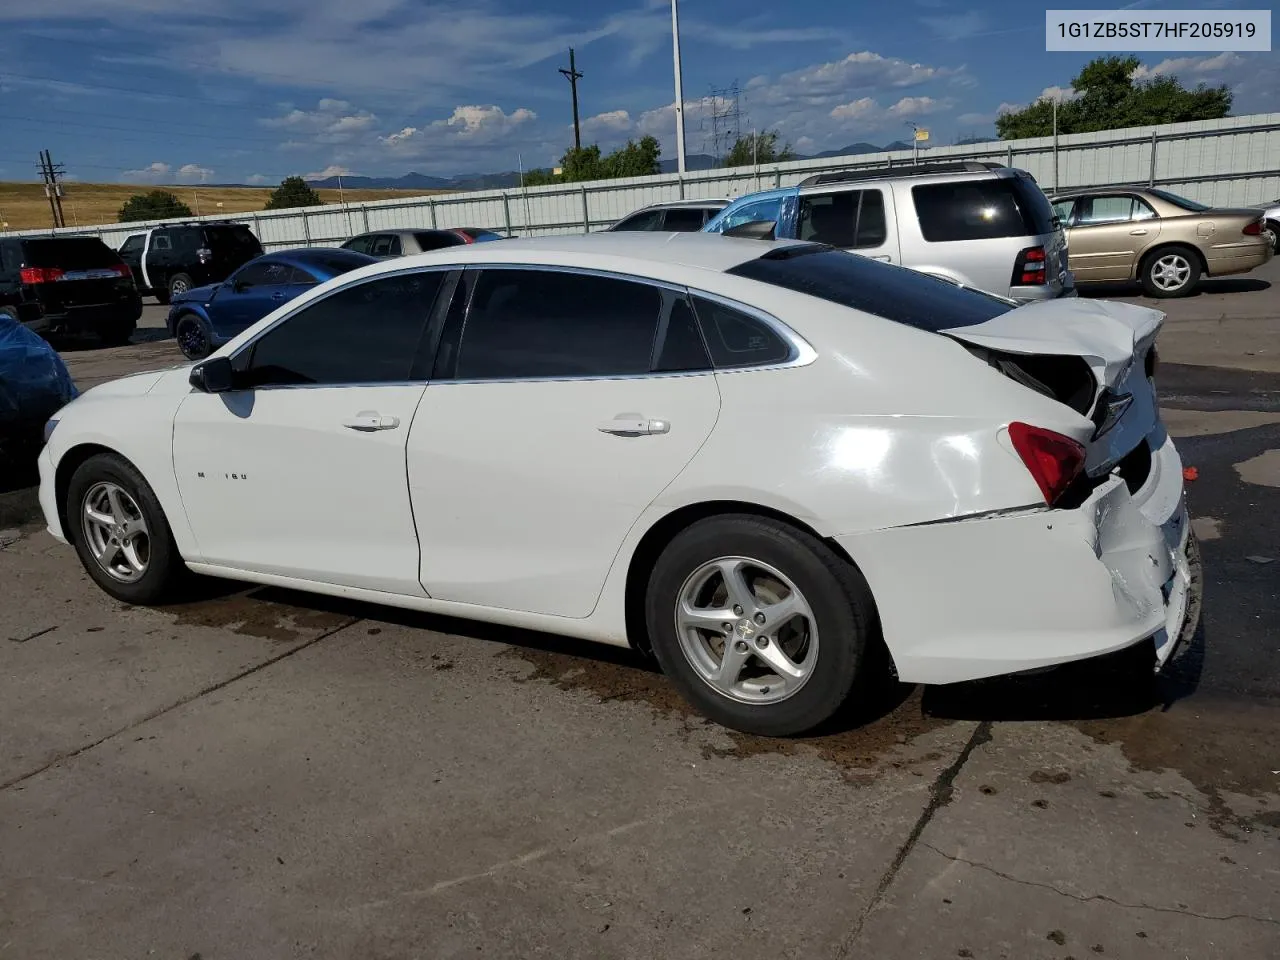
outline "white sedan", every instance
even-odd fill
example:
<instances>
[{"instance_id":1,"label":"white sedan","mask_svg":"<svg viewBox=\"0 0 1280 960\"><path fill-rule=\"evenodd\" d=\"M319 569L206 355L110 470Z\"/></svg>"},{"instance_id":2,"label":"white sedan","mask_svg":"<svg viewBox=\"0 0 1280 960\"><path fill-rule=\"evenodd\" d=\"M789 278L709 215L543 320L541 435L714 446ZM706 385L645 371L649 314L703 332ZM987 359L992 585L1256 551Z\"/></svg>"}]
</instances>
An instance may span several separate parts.
<instances>
[{"instance_id":1,"label":"white sedan","mask_svg":"<svg viewBox=\"0 0 1280 960\"><path fill-rule=\"evenodd\" d=\"M74 545L88 573L110 596L134 604L162 603L188 571L523 627L650 651L683 694L711 718L744 731L785 736L815 728L846 701L883 643L901 681L939 684L1030 670L1148 643L1160 667L1189 633L1193 568L1180 458L1159 420L1153 378L1160 312L1075 298L1024 306L820 245L691 234L618 233L459 247L370 266L338 277L282 307L196 366L133 376L89 390L48 424L39 495L51 534Z\"/></svg>"}]
</instances>

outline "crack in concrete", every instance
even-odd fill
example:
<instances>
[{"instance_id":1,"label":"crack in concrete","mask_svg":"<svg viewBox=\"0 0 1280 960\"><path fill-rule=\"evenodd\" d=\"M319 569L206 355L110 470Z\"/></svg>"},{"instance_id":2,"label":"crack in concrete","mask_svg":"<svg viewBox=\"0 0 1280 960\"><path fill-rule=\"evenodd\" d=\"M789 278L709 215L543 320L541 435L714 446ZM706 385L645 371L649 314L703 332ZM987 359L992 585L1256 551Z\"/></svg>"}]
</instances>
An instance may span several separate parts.
<instances>
[{"instance_id":1,"label":"crack in concrete","mask_svg":"<svg viewBox=\"0 0 1280 960\"><path fill-rule=\"evenodd\" d=\"M57 765L74 758L171 711L224 688L308 648L363 620L359 617L350 617L342 623L308 640L229 677L206 686L167 705L152 711L89 743L72 750L60 753L36 768L0 784L0 793L35 777Z\"/></svg>"},{"instance_id":2,"label":"crack in concrete","mask_svg":"<svg viewBox=\"0 0 1280 960\"><path fill-rule=\"evenodd\" d=\"M1043 889L1082 903L1101 902L1124 908L1174 914L1203 920L1218 921L1247 920L1280 927L1280 920L1240 913L1227 915L1204 914L1187 909L1122 901L1104 894L1083 895L1064 890L1050 883L1016 877L983 863L947 853L925 841L920 841L919 845L950 861L963 864L1016 884Z\"/></svg>"},{"instance_id":3,"label":"crack in concrete","mask_svg":"<svg viewBox=\"0 0 1280 960\"><path fill-rule=\"evenodd\" d=\"M953 762L939 773L931 788L929 801L901 846L890 865L882 876L872 897L845 938L839 944L835 954L836 960L848 957L853 946L870 916L894 881L904 863L918 842L920 837L939 809L950 803L954 792L954 782L975 749L991 739L993 721L985 720L978 723L970 737Z\"/></svg>"}]
</instances>

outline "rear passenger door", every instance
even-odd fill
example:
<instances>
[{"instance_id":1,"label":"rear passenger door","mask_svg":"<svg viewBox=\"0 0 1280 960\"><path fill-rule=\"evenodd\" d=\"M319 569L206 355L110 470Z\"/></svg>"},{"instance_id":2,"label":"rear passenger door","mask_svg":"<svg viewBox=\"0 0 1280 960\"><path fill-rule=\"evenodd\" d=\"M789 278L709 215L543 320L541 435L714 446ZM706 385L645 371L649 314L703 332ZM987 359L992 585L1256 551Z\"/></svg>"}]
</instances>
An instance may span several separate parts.
<instances>
[{"instance_id":1,"label":"rear passenger door","mask_svg":"<svg viewBox=\"0 0 1280 960\"><path fill-rule=\"evenodd\" d=\"M557 269L523 267L467 270L447 316L434 374L413 424L408 445L409 483L420 543L422 585L432 598L570 618L584 618L593 611L612 562L633 523L690 461L711 432L719 413L720 393L685 291L625 278Z\"/></svg>"},{"instance_id":2,"label":"rear passenger door","mask_svg":"<svg viewBox=\"0 0 1280 960\"><path fill-rule=\"evenodd\" d=\"M1133 275L1137 252L1145 248L1160 233L1160 223L1149 206L1132 195L1102 195L1077 198L1068 230L1068 244L1070 268L1082 281L1127 281Z\"/></svg>"},{"instance_id":3,"label":"rear passenger door","mask_svg":"<svg viewBox=\"0 0 1280 960\"><path fill-rule=\"evenodd\" d=\"M894 263L899 262L898 238L893 213L891 193L875 188L859 190L807 194L800 197L797 226L798 239L828 244L879 260Z\"/></svg>"},{"instance_id":4,"label":"rear passenger door","mask_svg":"<svg viewBox=\"0 0 1280 960\"><path fill-rule=\"evenodd\" d=\"M397 257L401 255L401 242L399 236L394 234L380 234L375 237L369 255L382 259Z\"/></svg>"}]
</instances>

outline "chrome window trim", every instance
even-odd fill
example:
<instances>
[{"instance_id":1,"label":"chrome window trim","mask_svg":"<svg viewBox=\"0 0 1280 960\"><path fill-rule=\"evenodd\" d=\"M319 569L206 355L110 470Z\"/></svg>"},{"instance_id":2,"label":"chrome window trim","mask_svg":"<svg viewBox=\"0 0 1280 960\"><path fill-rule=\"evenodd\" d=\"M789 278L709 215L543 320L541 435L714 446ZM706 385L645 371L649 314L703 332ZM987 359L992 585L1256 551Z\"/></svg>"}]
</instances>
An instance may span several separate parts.
<instances>
[{"instance_id":1,"label":"chrome window trim","mask_svg":"<svg viewBox=\"0 0 1280 960\"><path fill-rule=\"evenodd\" d=\"M579 274L642 283L683 295L698 296L743 313L764 324L788 344L791 354L785 361L738 367L717 368L713 365L706 370L650 372L620 375L523 377L494 379L430 379L387 381L359 381L319 384L270 384L252 388L256 390L279 390L422 386L468 385L475 384L628 380L726 375L803 367L815 362L818 355L815 349L788 325L765 311L729 297L673 282L614 271L556 264L518 263L467 263L409 266L376 274L356 282L344 284L280 317L228 356L232 361L253 348L260 339L307 308L337 294L361 285L390 277L419 273L448 272L464 270L530 269Z\"/></svg>"}]
</instances>

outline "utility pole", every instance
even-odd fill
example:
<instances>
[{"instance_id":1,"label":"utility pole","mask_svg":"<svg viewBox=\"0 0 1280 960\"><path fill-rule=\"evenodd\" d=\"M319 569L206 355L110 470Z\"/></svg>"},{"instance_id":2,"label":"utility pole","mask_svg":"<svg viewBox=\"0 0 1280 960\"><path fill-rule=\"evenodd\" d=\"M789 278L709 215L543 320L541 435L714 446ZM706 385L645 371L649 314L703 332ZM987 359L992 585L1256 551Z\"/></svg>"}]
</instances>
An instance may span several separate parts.
<instances>
[{"instance_id":1,"label":"utility pole","mask_svg":"<svg viewBox=\"0 0 1280 960\"><path fill-rule=\"evenodd\" d=\"M677 170L682 176L686 171L685 132L679 34L677 0L671 0L675 97L675 111L677 146Z\"/></svg>"},{"instance_id":2,"label":"utility pole","mask_svg":"<svg viewBox=\"0 0 1280 960\"><path fill-rule=\"evenodd\" d=\"M569 48L569 69L560 68L559 72L567 78L571 84L575 143L575 150L581 149L579 113L577 90L577 81L582 79L584 75L576 70L574 50Z\"/></svg>"},{"instance_id":3,"label":"utility pole","mask_svg":"<svg viewBox=\"0 0 1280 960\"><path fill-rule=\"evenodd\" d=\"M66 172L62 164L53 164L49 150L43 150L40 154L40 162L39 167L45 187L45 193L49 200L54 228L66 226L61 204L62 188L59 178Z\"/></svg>"}]
</instances>

